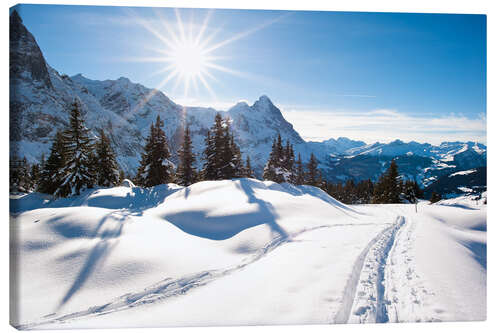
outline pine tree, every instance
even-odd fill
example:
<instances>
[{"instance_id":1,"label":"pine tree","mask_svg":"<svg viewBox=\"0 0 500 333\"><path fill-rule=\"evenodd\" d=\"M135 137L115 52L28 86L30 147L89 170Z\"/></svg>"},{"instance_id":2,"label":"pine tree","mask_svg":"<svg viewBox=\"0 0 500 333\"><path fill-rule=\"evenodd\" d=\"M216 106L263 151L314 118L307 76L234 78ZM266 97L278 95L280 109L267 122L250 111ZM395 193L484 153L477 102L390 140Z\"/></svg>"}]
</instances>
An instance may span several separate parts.
<instances>
[{"instance_id":1,"label":"pine tree","mask_svg":"<svg viewBox=\"0 0 500 333\"><path fill-rule=\"evenodd\" d=\"M211 180L230 179L242 176L243 164L241 157L241 153L240 149L236 143L232 133L229 119L223 120L220 114L217 113L214 120L214 124L208 132L205 141L205 149L203 153L204 163L202 173L204 180Z\"/></svg>"},{"instance_id":2,"label":"pine tree","mask_svg":"<svg viewBox=\"0 0 500 333\"><path fill-rule=\"evenodd\" d=\"M384 174L382 174L377 183L374 190L374 195L372 201L374 203L401 203L402 185L399 174L397 165L395 161L396 160L392 160L390 165Z\"/></svg>"},{"instance_id":3,"label":"pine tree","mask_svg":"<svg viewBox=\"0 0 500 333\"><path fill-rule=\"evenodd\" d=\"M120 173L116 158L109 139L105 134L103 129L100 129L99 134L99 138L96 144L96 162L95 166L97 185L106 187L110 187L117 186L120 181Z\"/></svg>"},{"instance_id":4,"label":"pine tree","mask_svg":"<svg viewBox=\"0 0 500 333\"><path fill-rule=\"evenodd\" d=\"M284 181L284 179L276 172L279 164L279 157L278 152L277 143L276 139L274 139L268 161L266 163L263 173L263 178L264 180L268 180L280 183Z\"/></svg>"},{"instance_id":5,"label":"pine tree","mask_svg":"<svg viewBox=\"0 0 500 333\"><path fill-rule=\"evenodd\" d=\"M430 203L432 204L437 202L441 200L442 198L440 194L436 192L432 192L431 198L430 199Z\"/></svg>"},{"instance_id":6,"label":"pine tree","mask_svg":"<svg viewBox=\"0 0 500 333\"><path fill-rule=\"evenodd\" d=\"M318 163L313 153L311 153L309 163L308 161L307 168L306 183L309 185L315 186L319 186L321 182L321 176L317 167L318 167Z\"/></svg>"},{"instance_id":7,"label":"pine tree","mask_svg":"<svg viewBox=\"0 0 500 333\"><path fill-rule=\"evenodd\" d=\"M33 189L32 181L30 173L30 167L25 157L21 159L16 155L11 157L9 165L10 181L10 192L22 192L27 193Z\"/></svg>"},{"instance_id":8,"label":"pine tree","mask_svg":"<svg viewBox=\"0 0 500 333\"><path fill-rule=\"evenodd\" d=\"M169 183L172 179L173 171L173 164L169 161L170 154L165 133L161 128L165 125L158 115L155 123L150 126L150 134L146 140L146 144L141 159L139 168L135 180L136 183L145 187L151 187L156 185Z\"/></svg>"},{"instance_id":9,"label":"pine tree","mask_svg":"<svg viewBox=\"0 0 500 333\"><path fill-rule=\"evenodd\" d=\"M196 169L194 166L195 160L195 156L193 152L192 142L190 134L189 128L186 124L185 129L183 142L178 152L179 160L179 164L177 169L176 178L178 184L184 186L188 186L196 182Z\"/></svg>"},{"instance_id":10,"label":"pine tree","mask_svg":"<svg viewBox=\"0 0 500 333\"><path fill-rule=\"evenodd\" d=\"M266 180L270 180L279 183L287 182L296 183L295 164L293 147L288 140L285 147L283 147L281 135L279 133L277 137L273 142L271 151L267 162L264 169L263 178Z\"/></svg>"},{"instance_id":11,"label":"pine tree","mask_svg":"<svg viewBox=\"0 0 500 333\"><path fill-rule=\"evenodd\" d=\"M423 197L423 192L418 185L416 181L415 181L408 180L404 182L403 187L403 193L404 197L407 201L411 203L415 203L418 199Z\"/></svg>"},{"instance_id":12,"label":"pine tree","mask_svg":"<svg viewBox=\"0 0 500 333\"><path fill-rule=\"evenodd\" d=\"M203 154L204 158L204 165L202 171L204 180L217 180L224 179L223 173L224 159L223 153L225 144L223 121L221 114L217 113L214 120L214 124L208 132L205 141L206 146Z\"/></svg>"},{"instance_id":13,"label":"pine tree","mask_svg":"<svg viewBox=\"0 0 500 333\"><path fill-rule=\"evenodd\" d=\"M63 132L63 143L66 156L66 162L63 168L62 172L64 176L62 183L55 193L55 195L65 197L71 195L79 195L81 191L94 186L95 173L94 168L95 157L93 153L93 145L90 136L90 130L85 127L78 103L76 101L71 105L71 110L69 128Z\"/></svg>"},{"instance_id":14,"label":"pine tree","mask_svg":"<svg viewBox=\"0 0 500 333\"><path fill-rule=\"evenodd\" d=\"M245 167L244 168L243 177L250 178L254 178L254 173L252 168L250 159L249 155L247 155Z\"/></svg>"},{"instance_id":15,"label":"pine tree","mask_svg":"<svg viewBox=\"0 0 500 333\"><path fill-rule=\"evenodd\" d=\"M30 188L35 191L39 190L38 189L38 185L40 180L40 164L36 163L35 163L33 164L32 164L30 172L30 181L31 179Z\"/></svg>"},{"instance_id":16,"label":"pine tree","mask_svg":"<svg viewBox=\"0 0 500 333\"><path fill-rule=\"evenodd\" d=\"M54 194L61 185L65 175L63 169L66 164L66 153L63 136L62 132L57 132L53 141L48 159L43 163L38 186L38 191L42 193Z\"/></svg>"},{"instance_id":17,"label":"pine tree","mask_svg":"<svg viewBox=\"0 0 500 333\"><path fill-rule=\"evenodd\" d=\"M242 161L241 152L239 147L236 143L234 139L234 135L230 134L229 138L230 142L230 153L231 151L230 160L230 169L227 169L231 171L230 172L228 179L234 178L243 177L244 173L244 166ZM229 126L228 128L228 133L229 131Z\"/></svg>"},{"instance_id":18,"label":"pine tree","mask_svg":"<svg viewBox=\"0 0 500 333\"><path fill-rule=\"evenodd\" d=\"M305 178L306 178L302 162L300 153L299 152L298 158L296 162L296 168L295 166L296 172L296 176L294 180L294 183L297 185L301 185L305 184Z\"/></svg>"},{"instance_id":19,"label":"pine tree","mask_svg":"<svg viewBox=\"0 0 500 333\"><path fill-rule=\"evenodd\" d=\"M204 180L215 180L217 177L217 162L216 158L217 158L215 151L215 142L211 134L211 130L208 130L205 140L205 148L203 152L203 158L205 162L201 171L201 178Z\"/></svg>"}]
</instances>

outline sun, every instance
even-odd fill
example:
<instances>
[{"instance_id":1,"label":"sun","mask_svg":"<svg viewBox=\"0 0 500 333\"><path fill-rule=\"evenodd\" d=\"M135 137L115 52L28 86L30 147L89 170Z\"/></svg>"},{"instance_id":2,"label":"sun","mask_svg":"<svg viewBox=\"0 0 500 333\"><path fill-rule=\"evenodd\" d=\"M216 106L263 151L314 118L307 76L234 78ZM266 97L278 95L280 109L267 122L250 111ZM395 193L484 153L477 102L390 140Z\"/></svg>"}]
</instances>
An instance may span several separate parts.
<instances>
[{"instance_id":1,"label":"sun","mask_svg":"<svg viewBox=\"0 0 500 333\"><path fill-rule=\"evenodd\" d=\"M171 62L173 65L173 70L177 72L182 76L184 80L192 80L200 76L207 70L208 58L204 49L200 45L193 41L186 41L176 46L171 52Z\"/></svg>"},{"instance_id":2,"label":"sun","mask_svg":"<svg viewBox=\"0 0 500 333\"><path fill-rule=\"evenodd\" d=\"M140 16L135 14L132 10L128 10L130 16L147 30L161 42L158 48L155 43L149 43L144 47L155 52L160 56L137 58L132 61L162 63L160 70L150 74L151 76L164 75L163 79L152 92L143 100L144 104L170 81L176 81L171 89L175 91L182 85L185 98L192 94L191 88L198 92L200 84L208 91L215 101L215 95L208 80L220 82L211 72L216 71L223 72L243 78L251 77L246 73L228 68L216 62L229 57L214 56L214 51L256 32L282 19L287 15L283 15L242 32L237 33L222 41L214 42L215 35L220 31L220 27L209 27L209 22L214 10L209 11L200 24L194 24L192 18L190 23L184 22L178 9L174 9L176 20L168 19L162 15L162 11L156 11L157 20L145 20ZM159 23L160 27L154 26L153 22Z\"/></svg>"}]
</instances>

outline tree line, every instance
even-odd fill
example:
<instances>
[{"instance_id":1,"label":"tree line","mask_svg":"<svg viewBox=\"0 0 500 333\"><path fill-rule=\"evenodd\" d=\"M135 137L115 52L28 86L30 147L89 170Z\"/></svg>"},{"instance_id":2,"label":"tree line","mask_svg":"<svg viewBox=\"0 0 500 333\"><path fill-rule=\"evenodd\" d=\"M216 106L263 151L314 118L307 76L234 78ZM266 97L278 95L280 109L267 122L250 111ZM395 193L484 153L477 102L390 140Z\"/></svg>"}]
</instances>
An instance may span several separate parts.
<instances>
[{"instance_id":1,"label":"tree line","mask_svg":"<svg viewBox=\"0 0 500 333\"><path fill-rule=\"evenodd\" d=\"M71 106L69 124L65 130L57 132L53 140L49 156L46 160L43 155L40 163L30 165L25 158L12 157L10 165L10 192L23 192L36 191L62 197L80 194L83 190L95 187L112 187L120 184L124 177L124 173L119 167L109 138L101 128L98 132L98 136L92 138L89 130L85 125L79 104L76 100ZM182 143L177 153L178 157L177 167L170 161L171 155L165 133L162 129L164 124L158 115L155 122L151 124L149 134L146 140L138 169L133 181L139 186L150 187L161 184L174 183L184 186L188 186L199 181L229 179L255 176L249 155L243 163L242 155L231 130L231 122L217 113L212 126L207 132L205 139L205 146L201 156L203 163L200 171L196 167L196 156L194 152L189 127L185 125ZM296 159L293 145L288 140L284 145L280 133L273 141L270 154L262 175L262 179L282 183L286 182L297 185L308 185L320 187L330 195L347 204L414 202L423 196L423 192L415 181L408 180L404 181L399 174L396 162L393 160L388 168L375 183L368 179L357 182L348 179L345 183L334 183L324 180L320 171L316 157L311 153L308 161L304 163L299 152Z\"/></svg>"}]
</instances>

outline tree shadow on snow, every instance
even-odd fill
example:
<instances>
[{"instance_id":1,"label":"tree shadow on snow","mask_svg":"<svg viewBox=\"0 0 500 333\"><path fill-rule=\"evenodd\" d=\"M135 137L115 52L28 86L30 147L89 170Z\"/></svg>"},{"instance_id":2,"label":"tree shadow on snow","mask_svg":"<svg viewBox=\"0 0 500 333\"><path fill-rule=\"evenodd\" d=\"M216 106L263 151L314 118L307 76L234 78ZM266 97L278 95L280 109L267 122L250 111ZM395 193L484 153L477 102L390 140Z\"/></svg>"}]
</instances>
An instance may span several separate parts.
<instances>
[{"instance_id":1,"label":"tree shadow on snow","mask_svg":"<svg viewBox=\"0 0 500 333\"><path fill-rule=\"evenodd\" d=\"M110 213L101 219L93 232L94 238L99 238L100 240L90 251L75 280L62 299L57 310L60 310L85 284L95 270L104 263L105 259L110 255L113 249L118 244L115 240L119 238L122 233L123 227L126 219L126 215L124 215L117 217Z\"/></svg>"},{"instance_id":2,"label":"tree shadow on snow","mask_svg":"<svg viewBox=\"0 0 500 333\"><path fill-rule=\"evenodd\" d=\"M270 227L271 231L277 233L282 237L288 237L287 233L276 221L277 215L271 204L263 200L257 198L252 187L248 182L242 181L238 181L236 186L242 189L248 198L248 202L252 204L257 204L257 210L251 212L217 216L209 216L206 210L192 211L169 214L161 216L185 232L200 237L215 240L224 240L230 238L244 230L262 224L266 224Z\"/></svg>"}]
</instances>

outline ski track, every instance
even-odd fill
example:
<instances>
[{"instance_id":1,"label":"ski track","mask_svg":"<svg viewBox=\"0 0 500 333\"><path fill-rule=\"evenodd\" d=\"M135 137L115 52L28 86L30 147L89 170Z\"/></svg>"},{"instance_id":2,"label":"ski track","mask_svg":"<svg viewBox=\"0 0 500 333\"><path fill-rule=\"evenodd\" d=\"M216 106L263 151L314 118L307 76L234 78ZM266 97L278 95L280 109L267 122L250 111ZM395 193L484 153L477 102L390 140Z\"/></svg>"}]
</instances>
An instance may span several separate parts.
<instances>
[{"instance_id":1,"label":"ski track","mask_svg":"<svg viewBox=\"0 0 500 333\"><path fill-rule=\"evenodd\" d=\"M40 321L19 325L15 327L21 330L37 329L35 328L42 325L66 322L85 317L103 315L118 311L122 311L139 306L153 303L173 297L184 295L192 289L204 286L217 279L235 272L257 261L273 250L283 244L304 233L320 229L347 226L360 226L373 225L373 223L358 223L354 224L341 224L323 225L310 228L306 228L287 236L278 236L272 239L269 243L254 254L244 259L238 264L228 268L204 271L192 274L176 279L167 278L138 292L125 294L116 298L105 304L93 306L84 310L58 316L54 313L43 316Z\"/></svg>"},{"instance_id":2,"label":"ski track","mask_svg":"<svg viewBox=\"0 0 500 333\"><path fill-rule=\"evenodd\" d=\"M344 290L341 307L335 316L334 323L381 323L390 321L387 309L387 303L385 295L386 276L385 271L388 258L397 236L398 232L407 220L402 216L398 216L395 222L390 226L382 231L369 243L358 257L354 265L353 270Z\"/></svg>"},{"instance_id":3,"label":"ski track","mask_svg":"<svg viewBox=\"0 0 500 333\"><path fill-rule=\"evenodd\" d=\"M425 306L435 294L428 288L423 283L420 276L415 269L415 264L413 254L414 238L412 235L415 228L415 221L409 218L406 223L398 232L394 245L391 250L387 264L385 273L387 282L385 294L387 315L390 322L428 322L443 321L437 317L441 311L439 310L430 312L426 311Z\"/></svg>"}]
</instances>

